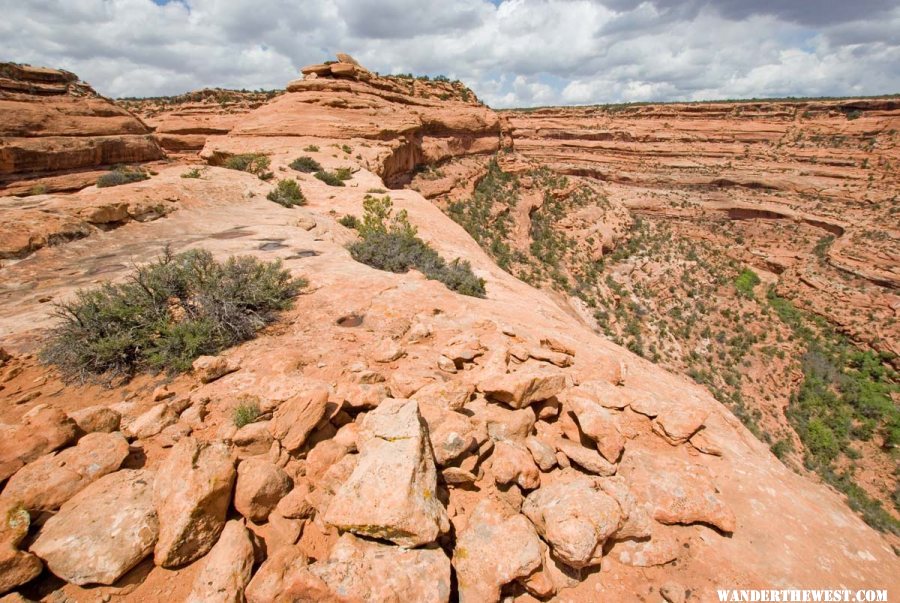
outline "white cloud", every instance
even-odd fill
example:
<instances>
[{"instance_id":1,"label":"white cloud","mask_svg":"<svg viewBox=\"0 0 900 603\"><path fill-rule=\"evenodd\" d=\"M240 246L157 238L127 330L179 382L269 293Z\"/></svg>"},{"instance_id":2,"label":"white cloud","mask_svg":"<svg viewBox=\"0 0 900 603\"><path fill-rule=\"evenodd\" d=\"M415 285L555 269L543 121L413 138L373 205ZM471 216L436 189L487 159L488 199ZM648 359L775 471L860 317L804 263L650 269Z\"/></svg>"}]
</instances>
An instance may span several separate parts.
<instances>
[{"instance_id":1,"label":"white cloud","mask_svg":"<svg viewBox=\"0 0 900 603\"><path fill-rule=\"evenodd\" d=\"M305 64L323 60L342 50L355 55L365 65L381 72L441 73L462 79L493 107L654 100L892 93L900 91L900 9L887 0L856 0L853 12L844 1L769 0L753 3L737 0L507 0L497 5L486 0L302 0L185 0L159 5L147 0L0 0L0 59L72 69L103 93L111 96L172 94L207 86L281 88Z\"/></svg>"}]
</instances>

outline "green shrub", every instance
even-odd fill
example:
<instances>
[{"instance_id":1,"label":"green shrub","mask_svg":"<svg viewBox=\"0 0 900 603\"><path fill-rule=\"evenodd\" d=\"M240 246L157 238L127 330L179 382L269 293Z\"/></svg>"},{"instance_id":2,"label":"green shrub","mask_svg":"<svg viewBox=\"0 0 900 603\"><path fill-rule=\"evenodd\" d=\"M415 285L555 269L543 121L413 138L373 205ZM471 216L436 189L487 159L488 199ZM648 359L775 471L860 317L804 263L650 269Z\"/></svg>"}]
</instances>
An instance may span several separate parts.
<instances>
[{"instance_id":1,"label":"green shrub","mask_svg":"<svg viewBox=\"0 0 900 603\"><path fill-rule=\"evenodd\" d=\"M246 153L231 156L226 159L223 166L230 169L247 172L255 175L261 179L266 180L273 178L273 173L268 170L270 163L270 158L264 154L260 153Z\"/></svg>"},{"instance_id":2,"label":"green shrub","mask_svg":"<svg viewBox=\"0 0 900 603\"><path fill-rule=\"evenodd\" d=\"M333 172L329 172L324 170L322 171L317 171L314 175L315 177L330 186L341 187L345 186L343 179L339 177L339 175Z\"/></svg>"},{"instance_id":3,"label":"green shrub","mask_svg":"<svg viewBox=\"0 0 900 603\"><path fill-rule=\"evenodd\" d=\"M735 286L740 294L746 297L753 297L753 288L761 282L759 277L755 272L748 268L745 268L738 276L735 280Z\"/></svg>"},{"instance_id":4,"label":"green shrub","mask_svg":"<svg viewBox=\"0 0 900 603\"><path fill-rule=\"evenodd\" d=\"M336 168L334 172L335 174L340 180L344 181L352 179L352 172L351 168L347 167L340 168Z\"/></svg>"},{"instance_id":5,"label":"green shrub","mask_svg":"<svg viewBox=\"0 0 900 603\"><path fill-rule=\"evenodd\" d=\"M453 291L476 297L485 297L485 282L473 273L469 262L457 258L448 264L436 251L416 235L417 230L409 223L405 209L392 217L392 204L389 196L380 198L367 195L364 201L364 213L362 221L356 221L360 239L349 246L351 256L356 260L378 269L404 274L411 268L417 269L430 279L440 281Z\"/></svg>"},{"instance_id":6,"label":"green shrub","mask_svg":"<svg viewBox=\"0 0 900 603\"><path fill-rule=\"evenodd\" d=\"M306 200L299 186L295 180L292 179L280 180L275 188L267 194L267 199L288 208L300 205L305 205Z\"/></svg>"},{"instance_id":7,"label":"green shrub","mask_svg":"<svg viewBox=\"0 0 900 603\"><path fill-rule=\"evenodd\" d=\"M321 149L316 145L309 145L303 149L304 151L309 152L317 152Z\"/></svg>"},{"instance_id":8,"label":"green shrub","mask_svg":"<svg viewBox=\"0 0 900 603\"><path fill-rule=\"evenodd\" d=\"M343 146L342 144L341 150L346 154L351 154L352 152L352 148L348 145L344 144Z\"/></svg>"},{"instance_id":9,"label":"green shrub","mask_svg":"<svg viewBox=\"0 0 900 603\"><path fill-rule=\"evenodd\" d=\"M359 225L359 220L354 215L347 214L340 218L338 221L340 224L348 228L357 229Z\"/></svg>"},{"instance_id":10,"label":"green shrub","mask_svg":"<svg viewBox=\"0 0 900 603\"><path fill-rule=\"evenodd\" d=\"M292 161L289 165L292 169L305 173L315 173L323 170L322 166L314 159L308 156L301 156Z\"/></svg>"},{"instance_id":11,"label":"green shrub","mask_svg":"<svg viewBox=\"0 0 900 603\"><path fill-rule=\"evenodd\" d=\"M196 179L201 177L201 171L197 168L193 168L188 171L181 174L179 177L189 179Z\"/></svg>"},{"instance_id":12,"label":"green shrub","mask_svg":"<svg viewBox=\"0 0 900 603\"><path fill-rule=\"evenodd\" d=\"M250 402L243 402L234 408L232 417L233 423L237 428L240 428L255 422L261 414L258 404Z\"/></svg>"},{"instance_id":13,"label":"green shrub","mask_svg":"<svg viewBox=\"0 0 900 603\"><path fill-rule=\"evenodd\" d=\"M36 195L42 195L47 193L48 189L46 185L42 183L33 186L29 189L27 195L31 196Z\"/></svg>"},{"instance_id":14,"label":"green shrub","mask_svg":"<svg viewBox=\"0 0 900 603\"><path fill-rule=\"evenodd\" d=\"M99 188L117 186L145 180L149 179L149 175L140 169L134 170L123 167L119 167L101 176L97 181L96 186Z\"/></svg>"},{"instance_id":15,"label":"green shrub","mask_svg":"<svg viewBox=\"0 0 900 603\"><path fill-rule=\"evenodd\" d=\"M42 361L58 366L65 379L99 379L109 381L126 379L141 370L185 371L199 355L213 355L228 347L253 337L259 329L275 320L278 311L291 307L293 297L306 283L301 279L293 279L279 262L263 262L248 256L230 258L223 262L216 261L208 251L196 250L174 255L167 250L160 259L136 269L126 282L119 284L107 283L97 288L77 291L74 301L57 305L57 314L61 321L51 332L41 352Z\"/></svg>"}]
</instances>

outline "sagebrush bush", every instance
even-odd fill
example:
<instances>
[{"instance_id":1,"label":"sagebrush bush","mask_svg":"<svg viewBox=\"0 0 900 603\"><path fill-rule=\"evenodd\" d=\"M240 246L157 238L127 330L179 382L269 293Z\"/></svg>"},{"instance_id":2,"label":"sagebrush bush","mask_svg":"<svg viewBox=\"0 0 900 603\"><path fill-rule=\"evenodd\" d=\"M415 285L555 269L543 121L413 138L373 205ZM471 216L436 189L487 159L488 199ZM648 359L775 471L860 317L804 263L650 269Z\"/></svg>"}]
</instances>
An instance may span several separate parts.
<instances>
[{"instance_id":1,"label":"sagebrush bush","mask_svg":"<svg viewBox=\"0 0 900 603\"><path fill-rule=\"evenodd\" d=\"M272 179L273 173L268 170L270 163L270 159L267 155L260 153L246 153L229 156L222 165L226 168L251 173L264 180Z\"/></svg>"},{"instance_id":2,"label":"sagebrush bush","mask_svg":"<svg viewBox=\"0 0 900 603\"><path fill-rule=\"evenodd\" d=\"M58 366L66 379L111 381L125 379L142 370L178 372L189 369L193 360L202 355L213 355L228 347L253 337L259 329L275 320L278 311L291 307L293 298L306 282L292 277L278 262L262 262L250 256L232 257L223 262L216 261L208 251L196 250L174 255L167 250L158 260L137 268L123 284L106 283L97 288L77 291L74 301L57 305L57 314L61 321L51 332L41 352L42 361Z\"/></svg>"},{"instance_id":3,"label":"sagebrush bush","mask_svg":"<svg viewBox=\"0 0 900 603\"><path fill-rule=\"evenodd\" d=\"M181 178L190 179L197 179L201 177L201 171L197 168L193 168L185 172L180 175Z\"/></svg>"},{"instance_id":4,"label":"sagebrush bush","mask_svg":"<svg viewBox=\"0 0 900 603\"><path fill-rule=\"evenodd\" d=\"M308 156L301 156L292 161L289 165L292 169L305 173L313 173L324 170L323 169L320 163L314 159Z\"/></svg>"},{"instance_id":5,"label":"sagebrush bush","mask_svg":"<svg viewBox=\"0 0 900 603\"><path fill-rule=\"evenodd\" d=\"M261 413L259 406L256 403L244 402L234 408L232 417L234 425L238 428L240 428L255 422L259 417Z\"/></svg>"},{"instance_id":6,"label":"sagebrush bush","mask_svg":"<svg viewBox=\"0 0 900 603\"><path fill-rule=\"evenodd\" d=\"M288 208L305 204L306 200L297 182L292 179L280 180L275 188L267 194L267 199Z\"/></svg>"},{"instance_id":7,"label":"sagebrush bush","mask_svg":"<svg viewBox=\"0 0 900 603\"><path fill-rule=\"evenodd\" d=\"M345 186L342 178L337 173L325 171L324 170L315 172L314 176L321 181L330 186L341 187Z\"/></svg>"},{"instance_id":8,"label":"sagebrush bush","mask_svg":"<svg viewBox=\"0 0 900 603\"><path fill-rule=\"evenodd\" d=\"M138 169L133 170L125 167L119 167L101 176L97 181L96 186L99 188L117 186L130 183L146 180L150 177L146 172Z\"/></svg>"},{"instance_id":9,"label":"sagebrush bush","mask_svg":"<svg viewBox=\"0 0 900 603\"><path fill-rule=\"evenodd\" d=\"M354 229L358 228L359 222L358 218L353 215L347 214L337 220L340 224L348 228Z\"/></svg>"},{"instance_id":10,"label":"sagebrush bush","mask_svg":"<svg viewBox=\"0 0 900 603\"><path fill-rule=\"evenodd\" d=\"M442 281L450 290L476 297L485 297L485 281L473 273L469 262L457 258L448 264L436 251L416 235L418 231L409 223L405 209L392 216L392 203L389 196L379 198L367 195L364 201L364 215L361 221L354 218L361 239L348 246L351 256L356 260L376 268L401 274L413 267L430 279Z\"/></svg>"}]
</instances>

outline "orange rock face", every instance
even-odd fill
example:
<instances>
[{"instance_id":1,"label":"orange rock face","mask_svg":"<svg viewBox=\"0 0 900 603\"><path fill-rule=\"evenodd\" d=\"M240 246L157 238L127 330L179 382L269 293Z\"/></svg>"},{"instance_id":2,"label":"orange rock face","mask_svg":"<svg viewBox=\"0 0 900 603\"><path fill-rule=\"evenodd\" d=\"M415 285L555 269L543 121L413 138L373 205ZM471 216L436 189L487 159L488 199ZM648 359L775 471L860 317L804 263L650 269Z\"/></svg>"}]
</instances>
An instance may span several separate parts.
<instances>
[{"instance_id":1,"label":"orange rock face","mask_svg":"<svg viewBox=\"0 0 900 603\"><path fill-rule=\"evenodd\" d=\"M0 186L5 186L9 192L23 191L40 183L12 186L17 182L78 170L160 159L164 154L147 127L127 111L97 94L70 72L4 63L0 65ZM51 180L43 186L45 190L66 188L62 182Z\"/></svg>"}]
</instances>

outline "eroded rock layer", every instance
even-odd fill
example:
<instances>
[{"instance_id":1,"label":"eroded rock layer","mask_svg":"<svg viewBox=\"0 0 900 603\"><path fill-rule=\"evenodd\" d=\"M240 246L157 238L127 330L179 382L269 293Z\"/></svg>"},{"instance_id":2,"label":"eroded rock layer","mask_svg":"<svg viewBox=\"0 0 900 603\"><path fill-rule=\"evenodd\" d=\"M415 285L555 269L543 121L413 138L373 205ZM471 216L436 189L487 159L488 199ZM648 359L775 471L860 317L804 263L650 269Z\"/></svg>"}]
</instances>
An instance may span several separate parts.
<instances>
[{"instance_id":1,"label":"eroded rock layer","mask_svg":"<svg viewBox=\"0 0 900 603\"><path fill-rule=\"evenodd\" d=\"M0 185L13 194L41 183L15 184L21 181L121 164L155 160L163 157L163 152L145 125L126 110L99 95L70 72L5 63L0 66ZM48 180L41 190L63 190L79 186L77 175L73 184L62 178Z\"/></svg>"}]
</instances>

